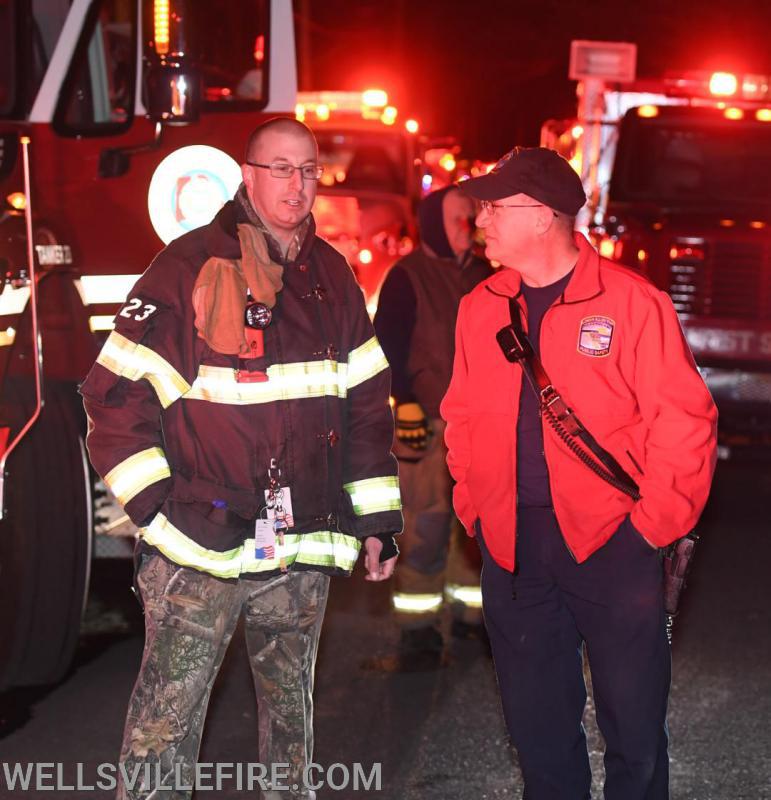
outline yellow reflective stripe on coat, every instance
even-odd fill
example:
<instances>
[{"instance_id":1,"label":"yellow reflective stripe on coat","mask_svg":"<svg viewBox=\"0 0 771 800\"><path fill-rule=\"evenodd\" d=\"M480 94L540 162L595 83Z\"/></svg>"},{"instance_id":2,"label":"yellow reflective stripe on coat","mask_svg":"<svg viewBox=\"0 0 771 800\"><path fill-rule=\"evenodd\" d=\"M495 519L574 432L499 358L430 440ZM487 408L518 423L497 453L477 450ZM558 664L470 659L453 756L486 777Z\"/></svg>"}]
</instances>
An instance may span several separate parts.
<instances>
[{"instance_id":1,"label":"yellow reflective stripe on coat","mask_svg":"<svg viewBox=\"0 0 771 800\"><path fill-rule=\"evenodd\" d=\"M393 605L395 610L403 613L411 613L418 614L435 611L441 607L443 599L441 593L433 594L417 594L394 592L392 599Z\"/></svg>"},{"instance_id":2,"label":"yellow reflective stripe on coat","mask_svg":"<svg viewBox=\"0 0 771 800\"><path fill-rule=\"evenodd\" d=\"M448 584L445 588L445 595L449 601L459 603L470 608L482 608L482 599L481 588L477 585Z\"/></svg>"},{"instance_id":3,"label":"yellow reflective stripe on coat","mask_svg":"<svg viewBox=\"0 0 771 800\"><path fill-rule=\"evenodd\" d=\"M401 509L401 503L399 487L399 481L397 475L360 480L344 484L344 489L350 496L354 511L357 516Z\"/></svg>"},{"instance_id":4,"label":"yellow reflective stripe on coat","mask_svg":"<svg viewBox=\"0 0 771 800\"><path fill-rule=\"evenodd\" d=\"M271 572L280 569L280 559L284 557L287 567L296 564L333 568L349 571L353 570L360 548L360 541L354 537L336 532L324 531L301 534L285 534L283 547L276 542L274 559L255 559L254 554L254 538L249 538L236 548L221 552L205 548L178 530L163 514L159 512L147 528L140 529L140 536L148 544L156 548L176 564L200 570L221 578L236 578L245 573Z\"/></svg>"},{"instance_id":5,"label":"yellow reflective stripe on coat","mask_svg":"<svg viewBox=\"0 0 771 800\"><path fill-rule=\"evenodd\" d=\"M237 383L235 368L202 365L190 391L185 396L185 400L202 400L218 403L241 405L267 403L279 401L328 396L345 398L347 390L347 365L328 360L270 365L266 371L269 380L255 383Z\"/></svg>"},{"instance_id":6,"label":"yellow reflective stripe on coat","mask_svg":"<svg viewBox=\"0 0 771 800\"><path fill-rule=\"evenodd\" d=\"M349 353L348 360L348 380L347 385L348 389L353 388L373 377L388 367L388 363L377 339L373 337L366 342Z\"/></svg>"},{"instance_id":7,"label":"yellow reflective stripe on coat","mask_svg":"<svg viewBox=\"0 0 771 800\"><path fill-rule=\"evenodd\" d=\"M190 389L189 385L171 364L146 346L131 341L116 331L112 330L96 361L114 374L132 381L147 379L155 390L163 408L166 408Z\"/></svg>"},{"instance_id":8,"label":"yellow reflective stripe on coat","mask_svg":"<svg viewBox=\"0 0 771 800\"><path fill-rule=\"evenodd\" d=\"M105 475L105 481L121 505L125 505L134 497L150 485L171 476L169 466L162 449L158 447L153 447L134 454L117 465Z\"/></svg>"}]
</instances>

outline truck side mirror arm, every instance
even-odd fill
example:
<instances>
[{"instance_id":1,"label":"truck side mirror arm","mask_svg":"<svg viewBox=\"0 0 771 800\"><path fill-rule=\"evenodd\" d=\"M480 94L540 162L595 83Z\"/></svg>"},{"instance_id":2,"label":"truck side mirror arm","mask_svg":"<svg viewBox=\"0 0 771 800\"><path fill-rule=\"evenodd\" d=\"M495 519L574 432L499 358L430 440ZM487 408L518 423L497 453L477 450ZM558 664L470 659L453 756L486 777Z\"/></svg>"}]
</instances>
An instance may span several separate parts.
<instances>
[{"instance_id":1,"label":"truck side mirror arm","mask_svg":"<svg viewBox=\"0 0 771 800\"><path fill-rule=\"evenodd\" d=\"M155 150L160 145L162 125L182 125L196 122L200 116L201 104L201 83L199 71L193 66L186 63L183 57L157 59L145 65L145 92L148 118L155 123L155 135L152 142L127 148L107 148L101 152L99 162L99 176L103 178L113 178L122 176L128 172L132 155Z\"/></svg>"},{"instance_id":2,"label":"truck side mirror arm","mask_svg":"<svg viewBox=\"0 0 771 800\"><path fill-rule=\"evenodd\" d=\"M130 159L132 155L148 152L155 150L160 146L162 134L162 123L158 120L155 125L154 137L151 142L124 148L106 148L100 152L98 172L100 178L114 178L119 177L127 173L130 167Z\"/></svg>"}]
</instances>

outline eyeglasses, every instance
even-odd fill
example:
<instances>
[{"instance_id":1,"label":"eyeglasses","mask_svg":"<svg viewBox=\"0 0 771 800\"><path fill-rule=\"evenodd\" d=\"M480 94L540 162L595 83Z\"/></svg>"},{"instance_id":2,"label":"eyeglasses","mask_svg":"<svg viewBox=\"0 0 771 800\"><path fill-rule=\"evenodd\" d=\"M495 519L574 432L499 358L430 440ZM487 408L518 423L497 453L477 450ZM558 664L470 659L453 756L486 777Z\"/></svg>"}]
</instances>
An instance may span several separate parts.
<instances>
[{"instance_id":1,"label":"eyeglasses","mask_svg":"<svg viewBox=\"0 0 771 800\"><path fill-rule=\"evenodd\" d=\"M299 170L304 180L320 180L325 167L313 164L308 164L300 166L295 166L287 163L279 162L275 162L271 164L264 164L248 161L246 163L252 166L269 170L272 177L283 179L287 179L291 178L296 170Z\"/></svg>"},{"instance_id":2,"label":"eyeglasses","mask_svg":"<svg viewBox=\"0 0 771 800\"><path fill-rule=\"evenodd\" d=\"M492 216L498 208L521 208L540 207L544 207L544 204L505 204L486 200L482 200L480 203L481 210L486 212Z\"/></svg>"},{"instance_id":3,"label":"eyeglasses","mask_svg":"<svg viewBox=\"0 0 771 800\"><path fill-rule=\"evenodd\" d=\"M520 208L545 207L545 204L541 204L537 203L533 204L510 204L498 203L486 200L481 200L480 205L481 211L487 212L490 216L494 216L497 208ZM552 210L553 217L557 218L558 214Z\"/></svg>"}]
</instances>

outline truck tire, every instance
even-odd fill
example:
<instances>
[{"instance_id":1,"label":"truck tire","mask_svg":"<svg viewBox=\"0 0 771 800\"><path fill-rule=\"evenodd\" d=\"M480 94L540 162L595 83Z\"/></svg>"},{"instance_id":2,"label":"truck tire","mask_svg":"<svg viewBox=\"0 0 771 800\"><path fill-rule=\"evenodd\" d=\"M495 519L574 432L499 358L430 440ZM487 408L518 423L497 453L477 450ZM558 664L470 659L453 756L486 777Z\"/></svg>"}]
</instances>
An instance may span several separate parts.
<instances>
[{"instance_id":1,"label":"truck tire","mask_svg":"<svg viewBox=\"0 0 771 800\"><path fill-rule=\"evenodd\" d=\"M84 445L84 415L73 383L47 381L45 405L37 421L9 458L5 486L7 514L0 524L0 672L0 690L12 686L46 685L60 680L70 666L77 643L90 577L92 524L91 481ZM3 386L3 415L14 433L32 411L30 380L10 377Z\"/></svg>"}]
</instances>

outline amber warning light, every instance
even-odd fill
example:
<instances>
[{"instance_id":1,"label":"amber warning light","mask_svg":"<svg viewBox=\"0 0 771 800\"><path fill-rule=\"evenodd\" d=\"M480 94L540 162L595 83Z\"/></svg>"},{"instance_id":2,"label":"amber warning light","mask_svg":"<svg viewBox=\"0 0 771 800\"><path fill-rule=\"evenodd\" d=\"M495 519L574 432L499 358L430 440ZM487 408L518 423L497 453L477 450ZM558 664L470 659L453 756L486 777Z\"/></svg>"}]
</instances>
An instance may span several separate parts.
<instances>
[{"instance_id":1,"label":"amber warning light","mask_svg":"<svg viewBox=\"0 0 771 800\"><path fill-rule=\"evenodd\" d=\"M169 52L170 34L170 5L169 0L155 0L154 5L154 47L158 55L165 55Z\"/></svg>"}]
</instances>

